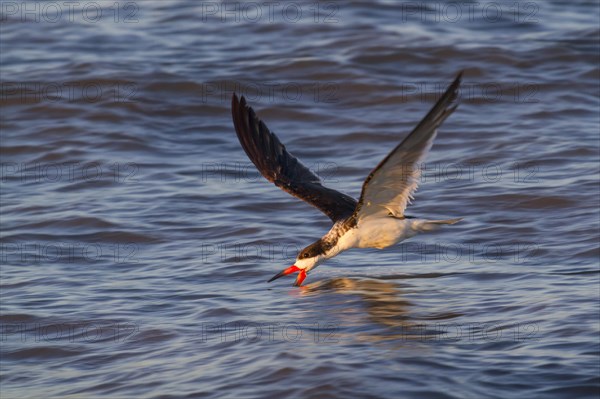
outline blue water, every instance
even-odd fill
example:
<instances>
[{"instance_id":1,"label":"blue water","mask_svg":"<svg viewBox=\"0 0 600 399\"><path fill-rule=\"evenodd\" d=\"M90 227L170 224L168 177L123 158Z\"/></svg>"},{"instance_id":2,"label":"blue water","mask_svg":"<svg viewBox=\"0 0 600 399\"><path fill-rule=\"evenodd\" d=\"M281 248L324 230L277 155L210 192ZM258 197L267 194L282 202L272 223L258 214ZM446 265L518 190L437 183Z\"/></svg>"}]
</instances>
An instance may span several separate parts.
<instances>
[{"instance_id":1,"label":"blue water","mask_svg":"<svg viewBox=\"0 0 600 399\"><path fill-rule=\"evenodd\" d=\"M133 2L81 1L73 9L61 2L2 2L0 32L1 259L0 278L0 394L3 398L297 398L596 398L600 395L599 246L599 7L597 2L347 2L241 3L142 0ZM419 121L459 70L465 70L459 108L444 124L424 167L420 188L407 214L435 218L464 217L464 221L384 250L352 250L330 260L311 273L303 288L290 287L293 279L265 280L294 262L297 252L330 229L328 218L259 177L238 143L230 116L231 92L241 93L293 154L322 176L325 184L358 197L364 177Z\"/></svg>"}]
</instances>

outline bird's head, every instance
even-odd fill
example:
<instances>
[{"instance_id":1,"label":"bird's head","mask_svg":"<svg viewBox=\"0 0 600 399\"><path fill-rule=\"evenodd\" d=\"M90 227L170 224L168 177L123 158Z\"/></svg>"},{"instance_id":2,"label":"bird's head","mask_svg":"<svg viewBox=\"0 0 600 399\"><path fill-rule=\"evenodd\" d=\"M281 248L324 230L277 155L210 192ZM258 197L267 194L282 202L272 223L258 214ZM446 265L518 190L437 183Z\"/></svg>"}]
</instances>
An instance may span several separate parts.
<instances>
[{"instance_id":1,"label":"bird's head","mask_svg":"<svg viewBox=\"0 0 600 399\"><path fill-rule=\"evenodd\" d=\"M294 264L272 277L268 282L275 280L283 276L298 272L298 275L294 284L296 286L300 286L306 277L308 272L316 267L326 259L325 252L325 247L322 240L319 240L303 249L299 254Z\"/></svg>"}]
</instances>

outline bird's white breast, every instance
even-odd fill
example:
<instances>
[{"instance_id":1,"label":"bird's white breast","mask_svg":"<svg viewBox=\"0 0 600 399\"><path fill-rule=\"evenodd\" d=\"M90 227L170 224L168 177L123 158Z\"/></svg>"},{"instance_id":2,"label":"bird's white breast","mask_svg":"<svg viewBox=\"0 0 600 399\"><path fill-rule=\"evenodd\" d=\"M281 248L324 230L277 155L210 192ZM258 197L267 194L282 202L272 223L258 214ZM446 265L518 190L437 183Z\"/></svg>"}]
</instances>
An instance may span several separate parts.
<instances>
[{"instance_id":1,"label":"bird's white breast","mask_svg":"<svg viewBox=\"0 0 600 399\"><path fill-rule=\"evenodd\" d=\"M345 235L341 237L338 243L339 247L343 250L354 247L361 248L375 248L382 249L395 244L405 239L413 236L417 233L412 227L415 219L401 219L390 217L383 217L379 218L373 218L359 222L356 228L349 230Z\"/></svg>"}]
</instances>

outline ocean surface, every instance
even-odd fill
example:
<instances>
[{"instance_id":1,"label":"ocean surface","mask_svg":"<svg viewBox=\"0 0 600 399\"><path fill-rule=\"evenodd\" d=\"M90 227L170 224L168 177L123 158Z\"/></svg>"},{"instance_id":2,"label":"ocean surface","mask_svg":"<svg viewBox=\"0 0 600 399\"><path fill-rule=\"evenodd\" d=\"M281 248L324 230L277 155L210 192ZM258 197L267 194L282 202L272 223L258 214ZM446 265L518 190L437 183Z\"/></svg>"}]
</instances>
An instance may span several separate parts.
<instances>
[{"instance_id":1,"label":"ocean surface","mask_svg":"<svg viewBox=\"0 0 600 399\"><path fill-rule=\"evenodd\" d=\"M201 2L168 0L45 2L0 2L0 116L1 142L0 395L3 399L58 398L598 398L600 394L599 245L600 9L597 1L398 2L388 1ZM383 250L350 250L318 267L298 289L290 277L267 284L266 279L293 263L297 252L329 230L329 219L317 210L283 192L258 175L236 139L230 112L231 93L241 93L293 154L323 177L324 184L357 197L367 173L416 125L459 71L465 70L459 108L441 127L408 215L433 218L465 218L460 223Z\"/></svg>"}]
</instances>

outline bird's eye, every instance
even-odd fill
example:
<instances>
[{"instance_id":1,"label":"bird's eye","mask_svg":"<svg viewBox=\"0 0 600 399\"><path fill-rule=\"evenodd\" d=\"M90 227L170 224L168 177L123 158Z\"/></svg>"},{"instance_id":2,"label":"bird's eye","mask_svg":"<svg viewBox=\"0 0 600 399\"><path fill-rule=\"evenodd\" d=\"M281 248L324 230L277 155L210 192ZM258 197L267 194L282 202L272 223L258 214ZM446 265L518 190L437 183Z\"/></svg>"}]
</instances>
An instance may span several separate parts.
<instances>
[{"instance_id":1,"label":"bird's eye","mask_svg":"<svg viewBox=\"0 0 600 399\"><path fill-rule=\"evenodd\" d=\"M304 253L303 257L306 258L310 257L309 256L309 253Z\"/></svg>"}]
</instances>

